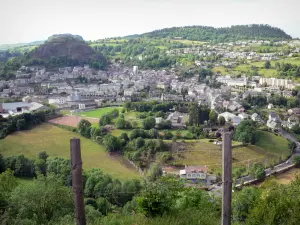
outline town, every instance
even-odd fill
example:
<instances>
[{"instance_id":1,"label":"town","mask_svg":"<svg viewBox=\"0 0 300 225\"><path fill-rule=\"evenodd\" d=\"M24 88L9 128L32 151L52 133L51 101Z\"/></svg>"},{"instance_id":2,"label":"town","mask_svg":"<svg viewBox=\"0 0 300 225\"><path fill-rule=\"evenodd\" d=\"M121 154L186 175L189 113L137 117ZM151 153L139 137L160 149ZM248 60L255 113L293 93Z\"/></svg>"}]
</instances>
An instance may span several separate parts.
<instances>
[{"instance_id":1,"label":"town","mask_svg":"<svg viewBox=\"0 0 300 225\"><path fill-rule=\"evenodd\" d=\"M218 201L224 189L224 136L230 134L231 168L230 192L235 196L248 195L248 190L263 190L273 185L282 191L285 186L280 186L284 176L289 176L288 185L296 185L300 162L300 41L281 34L283 38L244 38L221 42L214 39L202 41L176 36L157 38L161 30L137 38L111 38L88 41L77 35L65 34L54 35L21 56L11 57L2 64L0 82L0 179L16 179L16 190L23 187L23 182L39 186L39 182L45 182L43 188L47 189L47 182L52 182L67 193L77 180L72 177L72 170L83 167L82 180L85 209L89 218L98 217L103 221L111 215L141 215L146 218L155 218L194 204L197 211L202 200L210 207L220 207ZM80 141L77 147L81 152L80 166L75 166L69 150L73 151L72 141ZM148 205L158 201L173 202L177 207L168 206L168 210L148 209ZM4 207L10 207L7 203L10 192L5 189L8 194L3 197ZM238 223L245 222L244 218L234 219ZM263 25L257 25L262 29L273 29ZM193 196L197 199L196 203L188 199ZM64 201L71 201L66 193ZM27 49L27 45L15 48ZM172 197L180 199L175 203ZM153 196L157 196L158 200L152 200ZM2 214L0 204L0 220Z\"/></svg>"}]
</instances>

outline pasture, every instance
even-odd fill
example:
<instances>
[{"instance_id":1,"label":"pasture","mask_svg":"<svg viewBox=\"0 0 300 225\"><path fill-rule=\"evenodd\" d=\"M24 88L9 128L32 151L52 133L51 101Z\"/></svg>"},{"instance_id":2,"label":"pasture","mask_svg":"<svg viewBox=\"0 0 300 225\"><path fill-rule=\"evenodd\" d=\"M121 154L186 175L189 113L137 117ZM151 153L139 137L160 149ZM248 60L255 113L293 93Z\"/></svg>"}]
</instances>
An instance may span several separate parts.
<instances>
[{"instance_id":1,"label":"pasture","mask_svg":"<svg viewBox=\"0 0 300 225\"><path fill-rule=\"evenodd\" d=\"M55 157L70 158L70 139L74 137L81 139L81 148L82 152L83 168L87 170L94 168L99 168L104 172L111 175L116 178L123 180L133 178L140 178L139 174L132 166L125 164L123 160L119 157L110 156L105 150L104 146L99 145L91 140L82 137L75 133L61 129L53 125L45 123L31 130L26 131L16 132L8 136L4 139L0 141L0 154L6 157L8 156L24 154L26 157L35 158L40 151L46 151L50 157Z\"/></svg>"},{"instance_id":2,"label":"pasture","mask_svg":"<svg viewBox=\"0 0 300 225\"><path fill-rule=\"evenodd\" d=\"M244 165L256 163L271 164L278 163L280 158L284 159L288 157L290 153L288 146L288 142L285 138L278 136L274 134L263 131L259 131L260 140L254 145L242 146L237 142L233 142L233 147L232 151L233 159L233 167L239 167ZM181 152L173 153L174 160L176 164L189 165L207 165L211 169L218 169L222 167L222 146L218 146L211 143L204 139L205 140L191 141L185 141L189 144L187 150Z\"/></svg>"}]
</instances>

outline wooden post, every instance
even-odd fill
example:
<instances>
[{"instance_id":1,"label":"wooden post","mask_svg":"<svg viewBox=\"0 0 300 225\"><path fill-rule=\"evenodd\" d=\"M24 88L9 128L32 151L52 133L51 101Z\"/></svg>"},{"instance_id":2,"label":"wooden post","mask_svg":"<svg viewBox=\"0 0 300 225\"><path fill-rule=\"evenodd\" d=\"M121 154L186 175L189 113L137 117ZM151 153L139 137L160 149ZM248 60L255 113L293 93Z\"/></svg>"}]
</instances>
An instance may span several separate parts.
<instances>
[{"instance_id":1,"label":"wooden post","mask_svg":"<svg viewBox=\"0 0 300 225\"><path fill-rule=\"evenodd\" d=\"M71 155L72 171L72 185L74 196L75 209L76 219L76 225L86 225L84 206L83 185L82 169L81 148L80 143L80 139L76 138L74 138L70 140L70 151Z\"/></svg>"},{"instance_id":2,"label":"wooden post","mask_svg":"<svg viewBox=\"0 0 300 225\"><path fill-rule=\"evenodd\" d=\"M232 141L231 139L232 135L230 132L226 132L224 133L223 134L223 144L222 155L223 165L222 184L223 182L222 189L223 193L222 194L222 225L230 225L231 223L231 210L232 190Z\"/></svg>"}]
</instances>

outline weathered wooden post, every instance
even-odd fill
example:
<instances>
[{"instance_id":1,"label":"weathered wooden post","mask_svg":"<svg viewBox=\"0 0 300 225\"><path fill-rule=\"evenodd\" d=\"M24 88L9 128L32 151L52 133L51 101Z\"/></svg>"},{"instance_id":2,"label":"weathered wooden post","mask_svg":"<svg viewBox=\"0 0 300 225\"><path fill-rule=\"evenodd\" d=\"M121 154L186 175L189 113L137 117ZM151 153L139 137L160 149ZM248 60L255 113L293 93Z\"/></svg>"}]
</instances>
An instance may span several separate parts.
<instances>
[{"instance_id":1,"label":"weathered wooden post","mask_svg":"<svg viewBox=\"0 0 300 225\"><path fill-rule=\"evenodd\" d=\"M74 138L70 140L70 142L71 164L72 164L72 187L74 195L75 210L76 218L76 224L79 225L86 225L85 213L84 206L83 185L82 169L81 148L80 143L80 139L76 138Z\"/></svg>"},{"instance_id":2,"label":"weathered wooden post","mask_svg":"<svg viewBox=\"0 0 300 225\"><path fill-rule=\"evenodd\" d=\"M223 185L222 186L223 191L222 196L222 225L230 225L231 223L231 210L232 190L232 139L231 141L232 136L231 132L224 132L223 135L223 141L222 158L223 162L222 164L223 168L222 181Z\"/></svg>"}]
</instances>

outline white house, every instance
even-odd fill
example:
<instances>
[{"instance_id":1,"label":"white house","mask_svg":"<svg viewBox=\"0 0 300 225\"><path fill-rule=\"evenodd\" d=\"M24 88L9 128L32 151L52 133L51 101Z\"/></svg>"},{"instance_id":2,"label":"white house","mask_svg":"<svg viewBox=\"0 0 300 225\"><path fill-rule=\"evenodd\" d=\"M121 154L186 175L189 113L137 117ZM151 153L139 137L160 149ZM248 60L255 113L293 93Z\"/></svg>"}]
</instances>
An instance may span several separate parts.
<instances>
[{"instance_id":1,"label":"white house","mask_svg":"<svg viewBox=\"0 0 300 225\"><path fill-rule=\"evenodd\" d=\"M181 170L180 171L180 176L181 178L190 179L195 179L206 180L207 176L208 167L204 166L185 166L185 169Z\"/></svg>"},{"instance_id":2,"label":"white house","mask_svg":"<svg viewBox=\"0 0 300 225\"><path fill-rule=\"evenodd\" d=\"M160 124L163 120L163 118L162 117L159 117L155 118L155 120L156 124Z\"/></svg>"},{"instance_id":3,"label":"white house","mask_svg":"<svg viewBox=\"0 0 300 225\"><path fill-rule=\"evenodd\" d=\"M238 116L241 120L245 120L249 118L249 115L245 113L242 113L238 114Z\"/></svg>"},{"instance_id":4,"label":"white house","mask_svg":"<svg viewBox=\"0 0 300 225\"><path fill-rule=\"evenodd\" d=\"M229 112L226 112L222 113L218 115L218 120L221 116L224 117L226 122L228 122L232 120L232 118L237 117L235 115Z\"/></svg>"},{"instance_id":5,"label":"white house","mask_svg":"<svg viewBox=\"0 0 300 225\"><path fill-rule=\"evenodd\" d=\"M251 119L254 121L260 121L260 117L257 113L253 113L251 116Z\"/></svg>"},{"instance_id":6,"label":"white house","mask_svg":"<svg viewBox=\"0 0 300 225\"><path fill-rule=\"evenodd\" d=\"M271 109L275 106L271 103L267 105L269 106L266 108Z\"/></svg>"}]
</instances>

